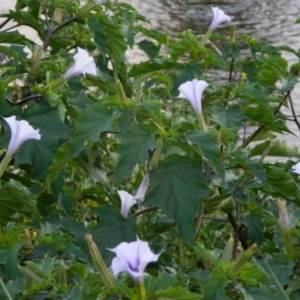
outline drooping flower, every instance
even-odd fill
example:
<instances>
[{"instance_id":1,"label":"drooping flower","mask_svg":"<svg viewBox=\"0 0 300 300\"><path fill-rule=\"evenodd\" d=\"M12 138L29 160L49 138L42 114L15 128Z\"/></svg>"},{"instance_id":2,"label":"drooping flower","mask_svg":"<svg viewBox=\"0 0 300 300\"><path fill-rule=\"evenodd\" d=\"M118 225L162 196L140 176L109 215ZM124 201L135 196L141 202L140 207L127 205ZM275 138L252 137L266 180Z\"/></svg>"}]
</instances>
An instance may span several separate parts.
<instances>
[{"instance_id":1,"label":"drooping flower","mask_svg":"<svg viewBox=\"0 0 300 300\"><path fill-rule=\"evenodd\" d=\"M125 191L121 190L122 191L118 191L119 196L121 201L121 214L126 218L128 215L130 209L133 205L137 203L137 202L134 198L134 196Z\"/></svg>"},{"instance_id":2,"label":"drooping flower","mask_svg":"<svg viewBox=\"0 0 300 300\"><path fill-rule=\"evenodd\" d=\"M231 22L231 20L230 16L226 15L223 10L218 8L219 7L212 7L213 13L214 15L213 20L209 28L211 30L215 30L221 23L226 22Z\"/></svg>"},{"instance_id":3,"label":"drooping flower","mask_svg":"<svg viewBox=\"0 0 300 300\"><path fill-rule=\"evenodd\" d=\"M146 267L150 262L154 262L158 260L160 254L153 254L148 244L148 242L142 241L137 238L137 241L129 243L125 242L120 243L117 247L109 250L115 253L116 257L112 261L111 267L114 275L118 274L122 272L128 273L133 279L137 283L141 283L145 275L144 271Z\"/></svg>"},{"instance_id":4,"label":"drooping flower","mask_svg":"<svg viewBox=\"0 0 300 300\"><path fill-rule=\"evenodd\" d=\"M91 57L87 51L79 47L78 46L78 51L74 56L74 58L75 62L72 67L67 70L63 77L66 79L69 79L80 74L90 74L96 76L97 74L96 65L94 61L93 57Z\"/></svg>"},{"instance_id":5,"label":"drooping flower","mask_svg":"<svg viewBox=\"0 0 300 300\"><path fill-rule=\"evenodd\" d=\"M180 85L178 89L180 92L178 98L184 98L189 101L192 106L197 114L203 113L202 112L202 105L201 100L202 94L205 88L209 85L206 81L194 79L195 80L189 81L188 81Z\"/></svg>"},{"instance_id":6,"label":"drooping flower","mask_svg":"<svg viewBox=\"0 0 300 300\"><path fill-rule=\"evenodd\" d=\"M299 162L293 166L292 167L292 172L294 172L298 174L299 176L300 174L300 162Z\"/></svg>"},{"instance_id":7,"label":"drooping flower","mask_svg":"<svg viewBox=\"0 0 300 300\"><path fill-rule=\"evenodd\" d=\"M135 195L134 196L135 201L137 201L139 203L143 202L148 188L150 182L150 178L149 173L146 173L146 174L143 179Z\"/></svg>"},{"instance_id":8,"label":"drooping flower","mask_svg":"<svg viewBox=\"0 0 300 300\"><path fill-rule=\"evenodd\" d=\"M6 155L9 157L13 155L20 146L23 143L28 140L33 139L40 140L41 136L38 129L37 130L32 127L27 121L23 120L20 121L16 120L16 116L12 116L7 118L3 118L8 124L10 128L11 132L11 137L7 151Z\"/></svg>"}]
</instances>

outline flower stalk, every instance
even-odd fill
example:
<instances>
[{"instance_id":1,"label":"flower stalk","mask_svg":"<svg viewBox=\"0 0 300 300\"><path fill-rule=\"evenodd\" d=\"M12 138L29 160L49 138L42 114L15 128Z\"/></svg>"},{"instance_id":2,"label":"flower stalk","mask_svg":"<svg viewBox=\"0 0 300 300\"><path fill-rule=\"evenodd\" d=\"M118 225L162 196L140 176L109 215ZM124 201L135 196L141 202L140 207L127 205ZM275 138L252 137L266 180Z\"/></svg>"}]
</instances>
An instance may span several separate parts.
<instances>
[{"instance_id":1,"label":"flower stalk","mask_svg":"<svg viewBox=\"0 0 300 300\"><path fill-rule=\"evenodd\" d=\"M138 299L141 300L147 300L147 295L145 287L144 281L141 282L136 284L135 286L136 292L138 296Z\"/></svg>"},{"instance_id":2,"label":"flower stalk","mask_svg":"<svg viewBox=\"0 0 300 300\"><path fill-rule=\"evenodd\" d=\"M104 262L99 250L94 242L92 237L90 234L86 234L85 239L88 245L88 247L94 263L98 270L103 283L107 288L113 289L114 287L114 282L112 277L109 271Z\"/></svg>"}]
</instances>

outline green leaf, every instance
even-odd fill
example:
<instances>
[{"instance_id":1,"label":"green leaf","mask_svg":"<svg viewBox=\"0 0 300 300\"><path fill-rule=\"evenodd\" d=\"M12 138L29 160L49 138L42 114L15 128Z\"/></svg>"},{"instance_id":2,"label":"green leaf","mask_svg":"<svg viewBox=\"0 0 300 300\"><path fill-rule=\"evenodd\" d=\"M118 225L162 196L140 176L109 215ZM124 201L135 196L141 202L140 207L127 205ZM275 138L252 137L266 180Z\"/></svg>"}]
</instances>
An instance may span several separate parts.
<instances>
[{"instance_id":1,"label":"green leaf","mask_svg":"<svg viewBox=\"0 0 300 300\"><path fill-rule=\"evenodd\" d=\"M253 300L270 300L279 299L283 299L280 294L276 294L270 291L265 285L262 285L258 287L244 287L245 291L251 296Z\"/></svg>"},{"instance_id":2,"label":"green leaf","mask_svg":"<svg viewBox=\"0 0 300 300\"><path fill-rule=\"evenodd\" d=\"M62 123L58 116L56 107L54 108L44 107L36 105L31 105L23 112L22 118L28 121L35 129L39 129L42 136L40 140L29 140L20 147L16 153L15 158L15 165L26 164L30 164L32 168L32 177L35 179L43 179L46 177L47 169L52 163L53 158L56 151L59 148L58 139L67 135L70 129Z\"/></svg>"},{"instance_id":3,"label":"green leaf","mask_svg":"<svg viewBox=\"0 0 300 300\"><path fill-rule=\"evenodd\" d=\"M170 60L164 59L152 59L154 60L138 63L140 64L134 64L128 75L130 77L132 77L145 74L148 73L152 73L156 71L165 70L167 70L173 67L175 63Z\"/></svg>"},{"instance_id":4,"label":"green leaf","mask_svg":"<svg viewBox=\"0 0 300 300\"><path fill-rule=\"evenodd\" d=\"M268 179L268 183L272 186L271 191L272 195L277 196L275 197L280 197L291 200L299 200L299 194L297 186L291 175L289 174L282 168L277 167L273 166L268 166L266 169L266 174Z\"/></svg>"},{"instance_id":5,"label":"green leaf","mask_svg":"<svg viewBox=\"0 0 300 300\"><path fill-rule=\"evenodd\" d=\"M110 263L110 261L114 255L111 251L107 250L115 247L122 242L130 242L136 240L136 236L138 232L135 217L130 217L124 218L118 211L111 207L107 207L102 206L91 210L91 214L96 214L99 218L100 224L91 230L90 233L93 237L94 241L100 250L104 260L108 263Z\"/></svg>"},{"instance_id":6,"label":"green leaf","mask_svg":"<svg viewBox=\"0 0 300 300\"><path fill-rule=\"evenodd\" d=\"M263 244L262 243L264 242L263 233L264 228L263 221L263 217L260 215L255 213L251 213L245 217L242 222L244 224L247 226L249 235L251 239L251 241L256 242L258 246Z\"/></svg>"},{"instance_id":7,"label":"green leaf","mask_svg":"<svg viewBox=\"0 0 300 300\"><path fill-rule=\"evenodd\" d=\"M43 24L37 21L32 14L28 13L29 12L20 11L14 12L16 11L11 11L7 14L4 14L0 16L12 19L18 23L21 22L37 31L41 39L43 40L45 33L45 28Z\"/></svg>"},{"instance_id":8,"label":"green leaf","mask_svg":"<svg viewBox=\"0 0 300 300\"><path fill-rule=\"evenodd\" d=\"M182 287L169 287L168 289L156 291L153 295L153 296L155 300L155 297L159 299L163 298L164 299L185 300L188 300L199 299L199 294L195 294Z\"/></svg>"},{"instance_id":9,"label":"green leaf","mask_svg":"<svg viewBox=\"0 0 300 300\"><path fill-rule=\"evenodd\" d=\"M145 280L146 289L149 295L150 295L149 298L152 298L152 295L157 291L164 290L168 288L169 287L176 287L181 285L181 283L175 278L177 277L172 276L164 270L160 272L159 273L157 277L153 276L146 277Z\"/></svg>"},{"instance_id":10,"label":"green leaf","mask_svg":"<svg viewBox=\"0 0 300 300\"><path fill-rule=\"evenodd\" d=\"M125 52L127 49L127 44L123 34L120 29L118 25L114 24L113 20L106 15L102 13L98 13L97 18L90 21L88 23L92 31L94 31L96 37L99 32L99 27L105 27L104 34L107 39L107 52L109 56L113 59L115 63L114 66L114 70L118 73L120 69L121 65L124 61L125 57ZM96 40L103 45L103 41ZM103 32L101 32L101 37L103 37Z\"/></svg>"},{"instance_id":11,"label":"green leaf","mask_svg":"<svg viewBox=\"0 0 300 300\"><path fill-rule=\"evenodd\" d=\"M178 87L183 83L187 81L189 81L199 77L203 75L202 69L201 65L197 62L190 62L192 63L188 63L180 64L174 67L174 68L176 72L176 76L174 82L174 94L176 91L176 95L178 95Z\"/></svg>"},{"instance_id":12,"label":"green leaf","mask_svg":"<svg viewBox=\"0 0 300 300\"><path fill-rule=\"evenodd\" d=\"M273 121L274 123L274 118L273 111L268 107L263 105L259 105L255 107L253 107L247 106L247 107L243 109L243 113L249 118L253 120L261 123L267 125L272 125Z\"/></svg>"},{"instance_id":13,"label":"green leaf","mask_svg":"<svg viewBox=\"0 0 300 300\"><path fill-rule=\"evenodd\" d=\"M155 133L149 128L144 127L137 125L134 123L131 129L125 132L118 135L118 137L121 141L121 145L118 151L120 158L115 171L117 185L121 182L124 176L129 176L137 163L144 165L147 159L148 155L148 150L158 147L155 138Z\"/></svg>"},{"instance_id":14,"label":"green leaf","mask_svg":"<svg viewBox=\"0 0 300 300\"><path fill-rule=\"evenodd\" d=\"M267 274L270 274L270 270L266 265L266 262L272 270L272 271L282 286L288 285L294 281L293 278L295 264L294 262L290 262L283 259L277 258L273 259L269 259L266 261L258 260L260 266L264 269ZM274 279L270 275L270 280ZM274 284L276 284L275 281Z\"/></svg>"},{"instance_id":15,"label":"green leaf","mask_svg":"<svg viewBox=\"0 0 300 300\"><path fill-rule=\"evenodd\" d=\"M103 104L97 104L93 106L87 106L86 112L74 121L76 130L70 135L70 145L69 149L71 156L77 156L84 147L85 147L84 142L88 139L94 141L94 142L99 141L99 137L100 133L104 131L113 130L111 123L113 118L112 114Z\"/></svg>"},{"instance_id":16,"label":"green leaf","mask_svg":"<svg viewBox=\"0 0 300 300\"><path fill-rule=\"evenodd\" d=\"M5 224L13 220L13 214L17 212L21 212L34 214L38 217L38 213L36 207L36 201L30 197L22 190L12 185L7 184L0 189L0 223Z\"/></svg>"},{"instance_id":17,"label":"green leaf","mask_svg":"<svg viewBox=\"0 0 300 300\"><path fill-rule=\"evenodd\" d=\"M167 156L165 161L160 163L158 168L150 173L152 188L148 195L148 199L145 203L161 208L167 215L175 219L181 236L184 242L189 245L193 244L195 232L194 217L200 211L199 198L204 197L208 194L209 190L204 183L204 179L202 173L202 161L192 161L188 156L182 157L177 155Z\"/></svg>"},{"instance_id":18,"label":"green leaf","mask_svg":"<svg viewBox=\"0 0 300 300\"><path fill-rule=\"evenodd\" d=\"M231 128L235 127L239 128L243 125L242 120L248 119L241 111L239 106L233 106L227 109L225 109L227 108L219 103L215 103L208 111L210 115L210 119L225 128Z\"/></svg>"},{"instance_id":19,"label":"green leaf","mask_svg":"<svg viewBox=\"0 0 300 300\"><path fill-rule=\"evenodd\" d=\"M210 300L214 299L216 300L227 299L225 292L225 288L228 283L228 281L224 278L211 278L203 282L202 287L202 289L204 297L203 299L206 300Z\"/></svg>"},{"instance_id":20,"label":"green leaf","mask_svg":"<svg viewBox=\"0 0 300 300\"><path fill-rule=\"evenodd\" d=\"M290 147L290 145L285 141L278 140L272 141L268 140L257 145L253 148L250 150L250 157L261 155L265 152L266 149L268 149L268 156L285 157L295 157L300 158L300 153L298 147Z\"/></svg>"},{"instance_id":21,"label":"green leaf","mask_svg":"<svg viewBox=\"0 0 300 300\"><path fill-rule=\"evenodd\" d=\"M57 151L53 159L52 163L48 169L46 179L46 184L49 189L52 183L67 164L70 160L72 158L70 154L69 148L70 144L68 143L64 143Z\"/></svg>"},{"instance_id":22,"label":"green leaf","mask_svg":"<svg viewBox=\"0 0 300 300\"><path fill-rule=\"evenodd\" d=\"M155 58L158 54L160 49L160 47L159 47L152 42L147 40L144 40L138 43L139 48L145 52L150 59L151 59Z\"/></svg>"},{"instance_id":23,"label":"green leaf","mask_svg":"<svg viewBox=\"0 0 300 300\"><path fill-rule=\"evenodd\" d=\"M21 34L17 31L12 31L14 32L0 32L0 43L15 44L26 45L31 44L33 45L34 43L30 40L28 40L25 36Z\"/></svg>"},{"instance_id":24,"label":"green leaf","mask_svg":"<svg viewBox=\"0 0 300 300\"><path fill-rule=\"evenodd\" d=\"M10 247L11 248L5 249L0 249L0 263L3 267L3 272L5 277L9 280L13 280L17 279L18 276L19 278L19 271L18 267L19 261L18 257L20 248L23 246L24 242L19 240Z\"/></svg>"},{"instance_id":25,"label":"green leaf","mask_svg":"<svg viewBox=\"0 0 300 300\"><path fill-rule=\"evenodd\" d=\"M220 143L218 143L216 133L214 132L206 132L191 130L186 133L186 136L190 144L194 144L197 145L197 150L202 156L203 160L206 160L216 173L224 180L225 178L225 172L223 164L221 160L220 151Z\"/></svg>"},{"instance_id":26,"label":"green leaf","mask_svg":"<svg viewBox=\"0 0 300 300\"><path fill-rule=\"evenodd\" d=\"M9 57L11 57L15 58L16 62L20 62L25 68L27 65L27 61L16 51L12 49L9 48L11 47L5 47L0 45L0 53L1 53Z\"/></svg>"}]
</instances>

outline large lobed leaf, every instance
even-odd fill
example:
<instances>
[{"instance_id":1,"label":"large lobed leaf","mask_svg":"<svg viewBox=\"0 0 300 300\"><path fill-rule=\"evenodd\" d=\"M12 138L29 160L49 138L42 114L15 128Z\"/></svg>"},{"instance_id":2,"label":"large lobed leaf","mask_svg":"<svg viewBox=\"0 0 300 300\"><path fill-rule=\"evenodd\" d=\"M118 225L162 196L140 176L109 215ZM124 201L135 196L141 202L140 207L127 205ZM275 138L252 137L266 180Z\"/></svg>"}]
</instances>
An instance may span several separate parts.
<instances>
[{"instance_id":1,"label":"large lobed leaf","mask_svg":"<svg viewBox=\"0 0 300 300\"><path fill-rule=\"evenodd\" d=\"M209 190L203 182L204 180L202 173L202 161L195 162L186 156L182 157L178 155L173 155L166 158L166 160L160 164L158 168L150 173L152 188L148 196L146 203L160 208L169 216L175 219L181 236L185 243L192 245L194 240L195 232L194 218L200 210L199 201L201 197L204 197L208 194Z\"/></svg>"},{"instance_id":2,"label":"large lobed leaf","mask_svg":"<svg viewBox=\"0 0 300 300\"><path fill-rule=\"evenodd\" d=\"M155 138L155 133L150 129L134 124L131 129L119 135L119 138L122 144L118 150L118 152L120 155L120 160L117 165L116 170L116 182L119 183L121 182L124 176L132 175L130 174L137 163L140 163L144 165L148 156L148 151L149 149L157 147L157 144Z\"/></svg>"}]
</instances>

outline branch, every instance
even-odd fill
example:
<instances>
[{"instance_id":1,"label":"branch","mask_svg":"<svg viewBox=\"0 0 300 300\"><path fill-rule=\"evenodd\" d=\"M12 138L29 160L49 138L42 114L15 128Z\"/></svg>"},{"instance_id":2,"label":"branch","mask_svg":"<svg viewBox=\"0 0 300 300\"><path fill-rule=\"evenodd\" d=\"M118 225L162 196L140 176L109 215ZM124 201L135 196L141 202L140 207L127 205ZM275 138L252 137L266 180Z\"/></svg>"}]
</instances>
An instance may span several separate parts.
<instances>
[{"instance_id":1,"label":"branch","mask_svg":"<svg viewBox=\"0 0 300 300\"><path fill-rule=\"evenodd\" d=\"M264 124L262 124L250 135L242 145L241 148L246 148L255 137L264 129L266 125ZM273 114L274 115L278 114L277 113L285 102L289 96L291 92L291 90L289 90L286 94L281 102L274 111Z\"/></svg>"}]
</instances>

